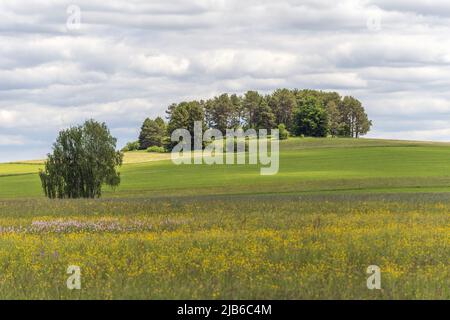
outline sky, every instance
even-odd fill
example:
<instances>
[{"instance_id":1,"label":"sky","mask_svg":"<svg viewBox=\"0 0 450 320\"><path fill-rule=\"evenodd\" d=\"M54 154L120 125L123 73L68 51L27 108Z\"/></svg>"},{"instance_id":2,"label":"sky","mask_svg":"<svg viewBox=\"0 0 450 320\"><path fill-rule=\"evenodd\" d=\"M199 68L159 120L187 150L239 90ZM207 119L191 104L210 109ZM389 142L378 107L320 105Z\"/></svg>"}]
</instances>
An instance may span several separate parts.
<instances>
[{"instance_id":1,"label":"sky","mask_svg":"<svg viewBox=\"0 0 450 320\"><path fill-rule=\"evenodd\" d=\"M303 88L337 91L343 95L353 95L362 102L374 125L367 137L450 141L450 2L442 0L415 1L399 0L272 0L193 0L189 1L117 0L102 1L2 0L0 4L0 162L44 158L60 130L92 118L106 122L121 147L128 141L136 140L141 124L146 117L164 116L168 104L190 99L205 99L221 93L242 93L253 89L267 94L277 88Z\"/></svg>"}]
</instances>

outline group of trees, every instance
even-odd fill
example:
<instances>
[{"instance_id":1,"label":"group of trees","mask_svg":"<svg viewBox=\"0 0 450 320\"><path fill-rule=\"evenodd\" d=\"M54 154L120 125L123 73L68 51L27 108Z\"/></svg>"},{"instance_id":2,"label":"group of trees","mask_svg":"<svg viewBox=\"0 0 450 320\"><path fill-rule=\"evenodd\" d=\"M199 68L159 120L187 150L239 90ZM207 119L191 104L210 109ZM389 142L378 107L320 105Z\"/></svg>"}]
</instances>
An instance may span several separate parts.
<instances>
[{"instance_id":1,"label":"group of trees","mask_svg":"<svg viewBox=\"0 0 450 320\"><path fill-rule=\"evenodd\" d=\"M289 134L304 136L323 137L328 135L359 138L370 130L371 123L360 101L352 97L341 97L338 93L309 90L297 90L279 89L269 95L262 95L256 91L249 91L242 96L225 94L206 100L184 102L170 105L167 111L168 124L160 117L153 119L146 119L142 126L138 141L127 144L125 150L145 149L152 151L170 150L173 145L169 138L175 129L186 129L194 136L194 124L197 120L203 123L203 130L213 128L225 133L226 129L280 129L280 139L286 139ZM116 151L116 141L105 124L90 120L81 125L61 131L54 145L52 154L48 155L44 170L40 171L40 178L45 195L50 198L90 198L101 197L102 185L118 186L120 182L120 175L117 169L123 162L123 153Z\"/></svg>"},{"instance_id":2,"label":"group of trees","mask_svg":"<svg viewBox=\"0 0 450 320\"><path fill-rule=\"evenodd\" d=\"M192 101L169 105L167 112L167 125L160 116L154 120L146 119L142 126L138 141L127 145L126 150L139 149L143 150L153 146L171 148L171 143L168 138L175 129L187 129L193 134L194 121L202 121L204 129L211 128L217 129L224 133L226 129L267 129L280 128L288 131L291 135L319 137L331 136L352 137L357 138L367 133L372 125L360 101L350 96L342 97L336 92L327 92L312 90L299 90L279 89L268 95L263 95L255 91L248 91L243 96L223 94L208 100Z\"/></svg>"}]
</instances>

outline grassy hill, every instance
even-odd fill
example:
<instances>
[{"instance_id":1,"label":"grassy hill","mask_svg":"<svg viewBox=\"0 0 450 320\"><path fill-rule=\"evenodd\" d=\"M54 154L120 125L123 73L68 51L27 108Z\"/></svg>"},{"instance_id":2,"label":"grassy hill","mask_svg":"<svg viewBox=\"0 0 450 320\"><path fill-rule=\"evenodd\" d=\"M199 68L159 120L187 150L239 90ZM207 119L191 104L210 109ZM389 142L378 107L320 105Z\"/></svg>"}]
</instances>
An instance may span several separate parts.
<instances>
[{"instance_id":1,"label":"grassy hill","mask_svg":"<svg viewBox=\"0 0 450 320\"><path fill-rule=\"evenodd\" d=\"M122 185L114 192L105 189L105 197L130 196L239 194L331 192L388 192L421 191L450 191L450 145L443 143L417 142L365 139L330 139L299 138L281 142L280 171L276 176L260 176L258 167L245 165L225 166L177 166L171 163L169 154L151 154L143 152L126 153L125 164L122 169ZM37 197L42 195L39 180L35 173L43 166L38 163L18 163L14 164L0 164L0 198L15 197Z\"/></svg>"},{"instance_id":2,"label":"grassy hill","mask_svg":"<svg viewBox=\"0 0 450 320\"><path fill-rule=\"evenodd\" d=\"M37 172L42 165L39 161L0 165L0 298L89 298L266 299L311 299L320 298L355 299L449 299L450 215L450 144L366 139L307 139L284 140L281 145L279 175L262 177L257 166L176 166L164 155L154 155L142 152L128 153L122 170L122 184L116 191L106 190L103 199L51 201L42 196ZM67 265L79 265L82 271L82 291L65 289ZM374 263L382 270L382 290L368 290L366 268Z\"/></svg>"}]
</instances>

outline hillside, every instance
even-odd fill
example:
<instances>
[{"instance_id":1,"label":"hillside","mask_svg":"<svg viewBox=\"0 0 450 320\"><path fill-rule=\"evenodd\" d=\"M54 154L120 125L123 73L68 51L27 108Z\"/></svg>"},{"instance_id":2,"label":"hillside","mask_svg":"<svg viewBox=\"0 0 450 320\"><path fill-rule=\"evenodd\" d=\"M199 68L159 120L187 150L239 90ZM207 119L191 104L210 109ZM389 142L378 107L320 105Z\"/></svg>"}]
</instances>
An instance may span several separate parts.
<instances>
[{"instance_id":1,"label":"hillside","mask_svg":"<svg viewBox=\"0 0 450 320\"><path fill-rule=\"evenodd\" d=\"M121 170L122 176L122 185L115 191L105 190L105 197L132 196L238 194L334 192L356 191L361 192L450 191L450 145L445 143L367 139L350 139L292 138L281 143L280 170L276 176L260 176L258 168L254 166L227 166L187 165L177 166L171 163L169 154L151 154L143 152L133 152L125 154L125 163ZM43 165L38 161L24 163L0 164L0 198L21 197L41 197L40 183L36 173Z\"/></svg>"},{"instance_id":2,"label":"hillside","mask_svg":"<svg viewBox=\"0 0 450 320\"><path fill-rule=\"evenodd\" d=\"M107 189L102 199L48 200L42 196L37 172L42 165L37 162L0 165L0 263L2 267L0 297L6 299L322 299L449 299L450 197L450 148L449 144L363 139L291 139L281 143L280 173L274 176L260 176L258 168L251 166L176 166L162 156L139 152L126 154L126 163L122 168L122 185L114 192ZM66 290L66 270L69 265L79 266L82 271L82 290ZM367 267L375 264L381 268L382 290L367 290Z\"/></svg>"}]
</instances>

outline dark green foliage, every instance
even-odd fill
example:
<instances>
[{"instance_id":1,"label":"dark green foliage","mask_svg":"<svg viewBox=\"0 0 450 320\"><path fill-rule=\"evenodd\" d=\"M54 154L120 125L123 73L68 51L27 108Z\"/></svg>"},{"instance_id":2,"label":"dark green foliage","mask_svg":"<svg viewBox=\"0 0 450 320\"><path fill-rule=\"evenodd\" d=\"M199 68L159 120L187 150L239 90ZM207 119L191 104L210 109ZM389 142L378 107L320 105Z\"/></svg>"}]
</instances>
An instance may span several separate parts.
<instances>
[{"instance_id":1,"label":"dark green foliage","mask_svg":"<svg viewBox=\"0 0 450 320\"><path fill-rule=\"evenodd\" d=\"M102 188L104 184L114 187L120 185L120 175L116 170L117 166L122 165L123 154L116 151L116 139L112 137L106 124L97 122L93 120L85 121L84 126L77 126L60 132L58 137L53 146L53 153L48 155L44 170L40 172L42 187L46 196L50 198L91 198L100 197Z\"/></svg>"},{"instance_id":2,"label":"dark green foliage","mask_svg":"<svg viewBox=\"0 0 450 320\"><path fill-rule=\"evenodd\" d=\"M275 116L272 111L267 101L267 98L262 98L258 107L256 108L255 113L255 129L271 129L276 127L276 121Z\"/></svg>"},{"instance_id":3,"label":"dark green foliage","mask_svg":"<svg viewBox=\"0 0 450 320\"><path fill-rule=\"evenodd\" d=\"M307 97L302 100L298 110L295 116L295 131L296 135L302 135L316 137L326 137L328 133L328 119L327 114L325 110L318 99L313 97Z\"/></svg>"},{"instance_id":4,"label":"dark green foliage","mask_svg":"<svg viewBox=\"0 0 450 320\"><path fill-rule=\"evenodd\" d=\"M245 128L254 128L258 125L257 124L256 114L262 99L262 97L258 92L254 91L249 91L245 93L243 100L243 117L245 124Z\"/></svg>"},{"instance_id":5,"label":"dark green foliage","mask_svg":"<svg viewBox=\"0 0 450 320\"><path fill-rule=\"evenodd\" d=\"M338 136L340 131L341 124L340 119L340 115L338 107L335 101L329 101L326 106L327 113L328 117L328 121L329 133L334 137Z\"/></svg>"},{"instance_id":6,"label":"dark green foliage","mask_svg":"<svg viewBox=\"0 0 450 320\"><path fill-rule=\"evenodd\" d=\"M164 122L160 117L154 120L146 119L142 128L139 140L141 149L146 149L151 146L163 146L170 150L178 142L170 142L170 136L175 129L187 129L193 138L194 121L202 121L203 131L209 128L215 128L225 134L226 129L269 129L276 128L280 125L284 125L283 138L287 138L290 133L300 136L307 136L322 137L327 135L357 138L367 133L372 125L360 101L352 97L343 98L336 92L328 92L313 90L300 90L278 89L266 97L255 91L248 91L243 96L224 94L205 101L193 101L170 105L166 111L169 122L166 129Z\"/></svg>"},{"instance_id":7,"label":"dark green foliage","mask_svg":"<svg viewBox=\"0 0 450 320\"><path fill-rule=\"evenodd\" d=\"M279 135L279 139L282 140L287 140L289 136L289 132L286 130L286 126L284 124L280 124L278 125Z\"/></svg>"},{"instance_id":8,"label":"dark green foliage","mask_svg":"<svg viewBox=\"0 0 450 320\"><path fill-rule=\"evenodd\" d=\"M261 129L270 129L276 127L276 119L268 103L269 97L265 97L261 96L258 92L254 91L248 91L244 96L242 103L243 113L243 119L245 123L244 128Z\"/></svg>"},{"instance_id":9,"label":"dark green foliage","mask_svg":"<svg viewBox=\"0 0 450 320\"><path fill-rule=\"evenodd\" d=\"M206 120L208 127L217 129L224 133L226 129L230 129L237 128L240 124L240 99L235 95L231 96L231 97L227 94L223 94L218 97L208 100L205 105L205 114Z\"/></svg>"},{"instance_id":10,"label":"dark green foliage","mask_svg":"<svg viewBox=\"0 0 450 320\"><path fill-rule=\"evenodd\" d=\"M139 141L134 141L132 142L128 142L125 147L120 150L123 152L136 151L140 149L140 146Z\"/></svg>"},{"instance_id":11,"label":"dark green foliage","mask_svg":"<svg viewBox=\"0 0 450 320\"><path fill-rule=\"evenodd\" d=\"M151 146L159 146L159 147L163 146L164 139L166 135L166 125L164 121L161 117L158 117L154 120L147 118L143 123L139 137L139 150L145 150Z\"/></svg>"},{"instance_id":12,"label":"dark green foliage","mask_svg":"<svg viewBox=\"0 0 450 320\"><path fill-rule=\"evenodd\" d=\"M175 129L187 129L193 136L194 132L194 125L195 121L199 121L204 122L205 115L203 107L200 102L196 101L189 102L182 102L173 108L170 113L170 117L168 125L168 130L169 136Z\"/></svg>"},{"instance_id":13,"label":"dark green foliage","mask_svg":"<svg viewBox=\"0 0 450 320\"><path fill-rule=\"evenodd\" d=\"M166 152L166 149L164 147L156 146L152 146L148 148L147 147L146 151L152 153L162 153Z\"/></svg>"},{"instance_id":14,"label":"dark green foliage","mask_svg":"<svg viewBox=\"0 0 450 320\"><path fill-rule=\"evenodd\" d=\"M339 105L339 112L341 117L340 121L341 125L340 130L340 135L358 138L360 135L364 135L369 131L372 124L364 110L360 101L350 96L348 96L343 99Z\"/></svg>"},{"instance_id":15,"label":"dark green foliage","mask_svg":"<svg viewBox=\"0 0 450 320\"><path fill-rule=\"evenodd\" d=\"M203 104L197 101L193 101L189 102L183 102L177 105L173 105L169 108L168 113L170 117L169 122L167 128L169 138L174 130L181 129L185 129L189 131L191 135L192 139L192 147L194 144L194 125L196 121L202 122L202 129L204 130L208 129L205 123L205 114ZM173 142L169 140L167 146L170 151L173 146L177 144L177 142Z\"/></svg>"},{"instance_id":16,"label":"dark green foliage","mask_svg":"<svg viewBox=\"0 0 450 320\"><path fill-rule=\"evenodd\" d=\"M275 120L277 124L283 124L291 130L293 127L293 119L294 111L297 105L296 101L296 97L293 92L287 89L277 89L269 98L269 104L275 116Z\"/></svg>"},{"instance_id":17,"label":"dark green foliage","mask_svg":"<svg viewBox=\"0 0 450 320\"><path fill-rule=\"evenodd\" d=\"M242 126L244 122L244 117L245 111L243 107L243 98L233 93L230 97L231 102L233 106L234 114L233 123L232 121L233 128L242 127Z\"/></svg>"}]
</instances>

